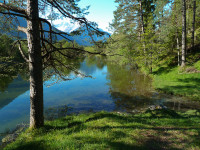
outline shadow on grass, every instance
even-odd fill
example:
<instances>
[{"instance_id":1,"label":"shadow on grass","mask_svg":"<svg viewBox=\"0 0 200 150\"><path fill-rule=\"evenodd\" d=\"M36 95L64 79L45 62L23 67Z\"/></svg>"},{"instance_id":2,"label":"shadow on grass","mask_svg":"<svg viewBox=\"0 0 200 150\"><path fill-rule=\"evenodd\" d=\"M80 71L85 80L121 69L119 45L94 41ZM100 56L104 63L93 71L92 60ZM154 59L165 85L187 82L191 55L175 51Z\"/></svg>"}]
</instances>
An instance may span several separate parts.
<instances>
[{"instance_id":1,"label":"shadow on grass","mask_svg":"<svg viewBox=\"0 0 200 150\"><path fill-rule=\"evenodd\" d=\"M145 132L147 132L147 136L143 137L143 135L141 135L141 137L134 136L124 132L123 131L112 131L110 135L111 136L106 138L96 137L96 138L89 136L82 136L76 137L76 140L80 140L89 145L97 144L101 145L100 144L104 143L105 147L99 147L99 149L105 149L124 150L161 150L165 149L174 150L179 150L182 148L178 148L174 146L174 141L170 139L172 135L169 133L163 132L163 130L159 131L155 131L157 132L150 130L145 131L141 134L145 134ZM128 138L128 139L133 142L128 143L121 141L117 140L125 137ZM162 140L165 139L168 138L168 140ZM154 133L152 134L151 133L152 131ZM158 134L156 135L152 135L155 134ZM127 128L123 129L126 130L126 129Z\"/></svg>"},{"instance_id":2,"label":"shadow on grass","mask_svg":"<svg viewBox=\"0 0 200 150\"><path fill-rule=\"evenodd\" d=\"M47 131L54 130L61 130L65 129L70 128L84 124L82 123L84 122L77 121L73 121L71 122L66 125L61 126L49 125L45 125L44 127Z\"/></svg>"},{"instance_id":3,"label":"shadow on grass","mask_svg":"<svg viewBox=\"0 0 200 150\"><path fill-rule=\"evenodd\" d=\"M73 133L72 139L76 146L80 149L86 149L90 146L90 149L103 149L130 150L136 149L139 150L160 150L164 149L175 150L183 149L184 145L179 148L180 143L189 146L187 139L188 137L194 146L199 145L199 140L200 128L194 128L196 127L193 122L194 121L187 118L189 117L181 117L174 114L175 112L168 111L163 113L163 116L160 116L160 110L156 110L157 112L156 114L155 111L149 112L145 112L150 114L152 113L155 115L145 116L121 115L113 113L100 112L92 115L86 119L82 121L78 121L74 119L59 119L59 121L64 121L63 125L58 126L54 125L45 125L45 132L40 132L41 136L45 134L51 135L51 131L54 134L61 134L65 136L69 136ZM26 142L18 141L17 145L14 145L18 148L13 148L13 150L43 150L48 148L52 145L45 145L47 141L42 140L40 141ZM105 118L114 122L119 125L112 125L106 124L102 126L93 126L92 123ZM153 126L152 120L158 121L158 118L167 118L166 113L171 116L170 119L177 119L177 120L166 122L167 124L162 125L162 121L157 122ZM176 134L180 133L187 136L187 138L174 138ZM105 133L109 133L109 136L102 137L95 134L100 134ZM187 131L195 130L198 134L194 135ZM75 134L85 130L84 134ZM181 122L177 122L180 118ZM62 148L67 149L67 146ZM198 115L194 117L200 117ZM89 133L91 130L92 134Z\"/></svg>"},{"instance_id":4,"label":"shadow on grass","mask_svg":"<svg viewBox=\"0 0 200 150\"><path fill-rule=\"evenodd\" d=\"M167 66L169 67L160 67L157 71L153 71L152 74L157 75L159 75L165 73L169 73L171 70L172 69L175 67L171 67Z\"/></svg>"},{"instance_id":5,"label":"shadow on grass","mask_svg":"<svg viewBox=\"0 0 200 150\"><path fill-rule=\"evenodd\" d=\"M184 118L178 114L174 111L169 109L157 109L152 111L150 110L148 110L144 113L150 113L150 116L141 116L143 117L139 116L139 117L132 115L127 115L121 116L123 115L117 115L113 113L100 113L96 114L92 117L88 118L85 122L86 123L91 121L100 120L98 119L108 118L114 120L112 121L125 122L141 122L141 120L143 124L149 124L148 119L165 118L175 119L180 118Z\"/></svg>"},{"instance_id":6,"label":"shadow on grass","mask_svg":"<svg viewBox=\"0 0 200 150\"><path fill-rule=\"evenodd\" d=\"M162 91L168 94L175 95L185 96L188 97L193 100L200 100L200 86L198 85L193 85L187 84L189 85L184 85L170 86L166 86L162 88L157 89L157 90Z\"/></svg>"},{"instance_id":7,"label":"shadow on grass","mask_svg":"<svg viewBox=\"0 0 200 150\"><path fill-rule=\"evenodd\" d=\"M114 120L127 121L134 121L134 120L133 116L121 116L111 113L99 113L97 114L96 114L92 117L87 119L85 122L88 123L86 122L94 121L105 118L109 118Z\"/></svg>"},{"instance_id":8,"label":"shadow on grass","mask_svg":"<svg viewBox=\"0 0 200 150\"><path fill-rule=\"evenodd\" d=\"M200 132L200 128L196 128L180 127L175 128L177 127L143 127L136 125L135 126L133 125L129 126L118 126L110 127L112 126L97 127L92 128L91 126L91 129L98 129L102 131L104 131L110 129L135 129L148 130L163 131L175 131L180 130L180 131L195 130L199 130Z\"/></svg>"},{"instance_id":9,"label":"shadow on grass","mask_svg":"<svg viewBox=\"0 0 200 150\"><path fill-rule=\"evenodd\" d=\"M73 132L69 132L67 133L72 133L77 131L84 130L85 124L90 122L100 120L106 118L110 120L113 120L113 122L126 123L139 123L143 125L149 125L151 121L151 119L161 119L165 118L175 119L180 119L185 120L183 123L185 122L185 125L190 124L191 124L190 119L188 122L188 117L181 116L174 111L169 109L158 109L156 110L150 111L152 110L148 110L145 112L150 114L147 116L142 116L124 115L120 115L112 113L104 113L106 112L101 113L97 113L92 116L84 121L76 121L72 119L70 119L70 122L69 122L64 125L58 125L60 126L52 125L45 125L45 128L46 132L50 132L52 130L56 130L73 129ZM132 128L134 129L139 127L141 129L150 129L161 130L161 128L142 128L142 126L140 125L133 125L131 126L121 126L121 128ZM106 130L104 129L112 128L109 126L105 126L100 129ZM190 117L193 117L200 118L200 116L198 115L193 115ZM178 130L178 128L169 128L169 130ZM175 121L174 123L168 124L171 125L176 125ZM181 131L181 129L185 130L189 128L180 128ZM116 126L118 127L111 127L114 128L120 128L120 126ZM66 120L64 119L60 119L64 121ZM166 127L165 130L167 129Z\"/></svg>"},{"instance_id":10,"label":"shadow on grass","mask_svg":"<svg viewBox=\"0 0 200 150\"><path fill-rule=\"evenodd\" d=\"M25 142L21 143L20 142L17 146L17 147L10 148L13 150L46 150L45 146L41 143L44 141L36 141L38 142L34 141L33 142L29 142L23 143Z\"/></svg>"},{"instance_id":11,"label":"shadow on grass","mask_svg":"<svg viewBox=\"0 0 200 150\"><path fill-rule=\"evenodd\" d=\"M192 74L188 75L184 74L186 76L181 76L180 74L180 78L178 77L177 76L175 80L169 80L166 86L164 83L163 87L157 88L158 91L162 91L168 94L175 95L185 96L191 98L193 100L200 100L200 79L198 74Z\"/></svg>"},{"instance_id":12,"label":"shadow on grass","mask_svg":"<svg viewBox=\"0 0 200 150\"><path fill-rule=\"evenodd\" d=\"M199 82L200 84L200 78L193 78L195 77L191 78L179 79L177 80L180 82L191 83L191 82L199 86L197 87L200 87L200 86Z\"/></svg>"},{"instance_id":13,"label":"shadow on grass","mask_svg":"<svg viewBox=\"0 0 200 150\"><path fill-rule=\"evenodd\" d=\"M181 150L181 149L173 147L170 142L165 141L165 142L158 139L152 138L147 139L149 140L143 141L143 143L141 145L137 144L139 145L134 144L136 145L127 144L122 142L109 142L110 147L111 147L116 150L148 150L146 149L151 150L161 150L165 149L174 150Z\"/></svg>"}]
</instances>

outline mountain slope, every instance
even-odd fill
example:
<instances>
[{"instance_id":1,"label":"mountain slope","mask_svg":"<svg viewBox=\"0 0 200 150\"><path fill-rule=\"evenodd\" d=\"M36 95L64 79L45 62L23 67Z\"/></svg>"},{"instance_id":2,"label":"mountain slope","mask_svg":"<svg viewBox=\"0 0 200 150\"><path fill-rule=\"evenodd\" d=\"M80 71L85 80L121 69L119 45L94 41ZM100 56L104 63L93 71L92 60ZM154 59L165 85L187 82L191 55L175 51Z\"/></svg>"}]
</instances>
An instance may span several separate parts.
<instances>
[{"instance_id":1,"label":"mountain slope","mask_svg":"<svg viewBox=\"0 0 200 150\"><path fill-rule=\"evenodd\" d=\"M85 46L91 46L93 45L91 37L90 37L86 28L87 27L82 26L77 29L68 34L70 34L75 31L81 30L82 32L81 34L77 35L69 36L71 35L62 34L70 41L74 41L80 45ZM0 26L0 33L5 33L9 35L14 37L18 37L22 39L24 39L26 38L26 34L22 32L19 32L15 29L17 29L17 26L26 27L27 25L26 20L20 17L17 17L17 19L12 21L12 25L13 24L15 25L14 29L9 32L5 32L3 28L2 30ZM103 36L101 36L93 35L93 37L94 41L105 40L108 38L109 38L109 33L108 33ZM63 37L58 35L54 35L53 37L58 41L64 39ZM48 24L44 23L43 24L43 28L45 31L49 31L49 27ZM58 29L54 27L53 26L53 31L59 32L63 32ZM48 33L45 33L45 37L48 37ZM101 31L105 32L102 30L101 30Z\"/></svg>"},{"instance_id":2,"label":"mountain slope","mask_svg":"<svg viewBox=\"0 0 200 150\"><path fill-rule=\"evenodd\" d=\"M78 35L74 35L73 38L79 45L86 46L91 46L95 44L93 43L88 31L85 26L82 26L77 29L71 32L72 33L75 31L79 31L82 33ZM110 35L110 34L106 32L101 29L99 30L106 33L106 34L102 36L97 36L96 34L92 36L94 41L104 41L108 39Z\"/></svg>"}]
</instances>

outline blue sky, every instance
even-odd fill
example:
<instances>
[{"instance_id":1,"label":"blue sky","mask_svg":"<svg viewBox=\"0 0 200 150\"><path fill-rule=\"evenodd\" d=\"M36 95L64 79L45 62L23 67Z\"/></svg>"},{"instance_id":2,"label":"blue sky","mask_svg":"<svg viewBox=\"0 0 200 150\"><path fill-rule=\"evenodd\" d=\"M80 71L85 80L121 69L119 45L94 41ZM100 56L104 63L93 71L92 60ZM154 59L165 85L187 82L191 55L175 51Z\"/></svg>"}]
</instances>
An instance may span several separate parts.
<instances>
[{"instance_id":1,"label":"blue sky","mask_svg":"<svg viewBox=\"0 0 200 150\"><path fill-rule=\"evenodd\" d=\"M97 23L98 23L99 27L100 28L104 30L104 31L108 31L109 23L111 23L114 18L113 15L113 11L116 10L116 3L114 3L114 0L81 0L79 4L82 9L84 7L90 5L89 13L90 14L85 17L90 21L93 21ZM69 32L69 31L73 30L78 27L78 24L69 24L69 20L65 19L60 19L55 21L54 20L54 25L59 29L63 31Z\"/></svg>"},{"instance_id":2,"label":"blue sky","mask_svg":"<svg viewBox=\"0 0 200 150\"><path fill-rule=\"evenodd\" d=\"M116 3L114 3L114 0L83 0L80 2L81 6L85 6L90 5L90 9L89 10L90 14L87 16L88 20L94 21L98 23L100 28L104 29L102 30L108 30L106 29L109 25L109 22L113 22L111 21L115 18L113 18L113 12L116 8Z\"/></svg>"}]
</instances>

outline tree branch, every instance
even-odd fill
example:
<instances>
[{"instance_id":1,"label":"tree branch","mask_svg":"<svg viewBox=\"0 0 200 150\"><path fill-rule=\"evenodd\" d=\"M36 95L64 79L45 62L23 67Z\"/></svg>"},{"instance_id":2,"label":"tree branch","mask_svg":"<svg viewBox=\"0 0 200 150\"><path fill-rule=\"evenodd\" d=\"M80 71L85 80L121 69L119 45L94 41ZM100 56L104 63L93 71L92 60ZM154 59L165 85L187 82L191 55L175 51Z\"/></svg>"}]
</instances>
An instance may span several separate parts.
<instances>
[{"instance_id":1,"label":"tree branch","mask_svg":"<svg viewBox=\"0 0 200 150\"><path fill-rule=\"evenodd\" d=\"M1 7L9 11L10 11L10 10L18 13L23 14L27 16L27 13L25 9L21 9L21 8L9 5L4 3L0 3L0 7Z\"/></svg>"},{"instance_id":2,"label":"tree branch","mask_svg":"<svg viewBox=\"0 0 200 150\"><path fill-rule=\"evenodd\" d=\"M70 35L64 32L60 32L50 31L42 30L42 32L51 33L58 35L64 38L69 41L73 41L63 35L61 34L69 35L70 37Z\"/></svg>"},{"instance_id":3,"label":"tree branch","mask_svg":"<svg viewBox=\"0 0 200 150\"><path fill-rule=\"evenodd\" d=\"M16 16L28 19L29 18L25 15L20 14L16 13L6 12L0 11L0 14L9 15Z\"/></svg>"},{"instance_id":4,"label":"tree branch","mask_svg":"<svg viewBox=\"0 0 200 150\"><path fill-rule=\"evenodd\" d=\"M60 50L71 50L69 49L74 50L75 50L86 53L91 54L97 54L104 55L106 54L101 54L101 52L92 52L86 51L82 49L73 47L59 48L55 47L53 44L48 41L44 39L44 41L50 45L52 48L53 46L53 50L50 51L44 55L43 54L43 58L47 57L49 54Z\"/></svg>"},{"instance_id":5,"label":"tree branch","mask_svg":"<svg viewBox=\"0 0 200 150\"><path fill-rule=\"evenodd\" d=\"M27 34L28 30L27 32L27 28L22 27L18 26L18 31L21 31Z\"/></svg>"},{"instance_id":6,"label":"tree branch","mask_svg":"<svg viewBox=\"0 0 200 150\"><path fill-rule=\"evenodd\" d=\"M88 76L84 74L83 74L80 72L71 67L71 66L63 64L61 61L55 58L53 59L56 60L59 64L67 69L69 69L76 73L77 74L79 74L84 77L90 77L92 76Z\"/></svg>"},{"instance_id":7,"label":"tree branch","mask_svg":"<svg viewBox=\"0 0 200 150\"><path fill-rule=\"evenodd\" d=\"M84 24L89 27L95 31L99 34L101 35L108 34L110 38L110 35L108 33L100 31L96 28L89 24L86 18L82 17L76 17L72 15L65 10L63 10L65 9L61 7L56 0L47 0L48 4L49 3L54 7L64 16L68 18L70 18L77 21L82 24Z\"/></svg>"},{"instance_id":8,"label":"tree branch","mask_svg":"<svg viewBox=\"0 0 200 150\"><path fill-rule=\"evenodd\" d=\"M26 57L22 49L21 43L18 39L14 44L14 45L18 43L19 47L18 46L19 50L19 51L24 60L28 63L30 62L30 60L26 58Z\"/></svg>"}]
</instances>

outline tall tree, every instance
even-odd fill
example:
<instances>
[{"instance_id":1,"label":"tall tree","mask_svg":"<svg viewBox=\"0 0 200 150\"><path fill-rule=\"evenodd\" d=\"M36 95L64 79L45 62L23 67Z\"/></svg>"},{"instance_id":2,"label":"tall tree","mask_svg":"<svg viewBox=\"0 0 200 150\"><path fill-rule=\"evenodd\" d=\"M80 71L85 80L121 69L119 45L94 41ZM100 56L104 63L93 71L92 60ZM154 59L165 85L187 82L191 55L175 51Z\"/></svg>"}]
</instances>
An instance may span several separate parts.
<instances>
[{"instance_id":1,"label":"tall tree","mask_svg":"<svg viewBox=\"0 0 200 150\"><path fill-rule=\"evenodd\" d=\"M44 125L43 108L43 76L42 61L41 50L40 41L39 20L38 0L27 0L27 17L29 18L27 21L27 36L29 55L29 61L30 81L30 127L32 128L36 128Z\"/></svg>"},{"instance_id":2,"label":"tall tree","mask_svg":"<svg viewBox=\"0 0 200 150\"><path fill-rule=\"evenodd\" d=\"M142 4L142 0L139 0L140 8L140 12L141 20L141 24L142 34L144 34L145 33L144 24L143 9Z\"/></svg>"},{"instance_id":3,"label":"tall tree","mask_svg":"<svg viewBox=\"0 0 200 150\"><path fill-rule=\"evenodd\" d=\"M184 0L182 0L182 58L181 67L184 67L186 64L185 65L186 61L186 1Z\"/></svg>"},{"instance_id":4,"label":"tall tree","mask_svg":"<svg viewBox=\"0 0 200 150\"><path fill-rule=\"evenodd\" d=\"M194 36L195 28L195 24L196 10L196 0L193 0L193 15L192 28L192 48L194 48Z\"/></svg>"},{"instance_id":5,"label":"tall tree","mask_svg":"<svg viewBox=\"0 0 200 150\"><path fill-rule=\"evenodd\" d=\"M151 70L150 66L161 65L165 60L168 65L173 65L177 63L182 66L182 67L186 65L186 49L187 45L186 41L187 37L192 36L192 38L188 38L188 42L194 43L194 38L196 42L199 41L200 30L200 26L199 22L200 18L200 0L158 0L154 1L150 0L116 0L118 5L117 9L114 14L115 17L112 26L114 29L114 33L112 36L116 43L108 46L115 46L113 49L117 50L112 52L114 53L119 51L121 55L136 63L141 67L145 68L145 70L149 69ZM196 1L196 7L193 5ZM187 4L187 13L186 10L186 2ZM186 28L188 32L186 36ZM196 35L194 36L194 30ZM177 52L178 54L178 60L177 57ZM193 17L193 22L192 19L192 15Z\"/></svg>"},{"instance_id":6,"label":"tall tree","mask_svg":"<svg viewBox=\"0 0 200 150\"><path fill-rule=\"evenodd\" d=\"M25 32L27 36L28 50L28 58L23 52L21 44L21 40L15 41L19 44L19 49L23 57L29 65L30 79L30 128L38 128L44 126L43 107L43 68L49 65L53 65L52 66L59 75L59 71L56 68L56 64L52 63L57 60L57 64L60 64L68 68L70 67L66 65L52 54L57 53L65 57L71 58L71 54L62 52L65 50L69 51L70 50L75 50L79 52L83 52L83 49L78 48L74 47L56 47L53 42L52 34L60 35L64 38L69 39L65 37L66 33L61 32L57 32L53 30L50 22L44 18L39 18L39 11L45 13L50 7L56 9L59 14L72 20L77 21L81 24L85 25L91 37L93 32L100 34L104 34L103 32L99 31L95 23L89 23L85 17L84 18L85 13L84 13L86 9L80 9L77 4L78 0L71 0L67 1L63 0L56 1L58 0L24 0L15 2L15 0L8 0L10 1L5 0L4 2L0 2L0 12L1 14L17 17L15 16L21 17L27 20L27 28L22 27L18 26L18 30ZM46 23L49 27L49 31L43 30L43 24ZM48 33L48 38L46 38L44 33Z\"/></svg>"},{"instance_id":7,"label":"tall tree","mask_svg":"<svg viewBox=\"0 0 200 150\"><path fill-rule=\"evenodd\" d=\"M176 47L178 51L178 66L180 66L180 53L179 42L178 29L178 17L176 16L178 16L177 12L176 8L177 10L176 5L176 0L174 5L175 9L174 12L175 10L175 15L176 27L176 44L177 46Z\"/></svg>"}]
</instances>

